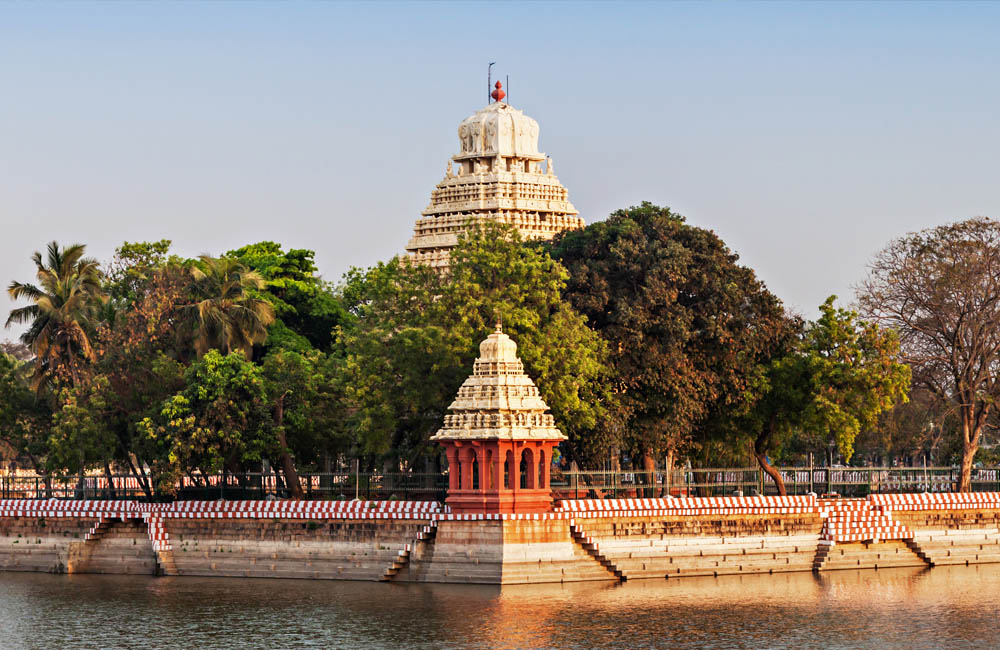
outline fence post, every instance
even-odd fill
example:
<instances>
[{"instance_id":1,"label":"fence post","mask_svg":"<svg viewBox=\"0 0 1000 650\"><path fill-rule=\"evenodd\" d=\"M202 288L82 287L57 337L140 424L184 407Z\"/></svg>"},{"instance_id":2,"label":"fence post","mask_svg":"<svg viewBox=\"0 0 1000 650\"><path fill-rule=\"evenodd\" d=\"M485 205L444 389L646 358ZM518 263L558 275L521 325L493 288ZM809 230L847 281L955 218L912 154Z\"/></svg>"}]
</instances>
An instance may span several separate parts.
<instances>
[{"instance_id":1,"label":"fence post","mask_svg":"<svg viewBox=\"0 0 1000 650\"><path fill-rule=\"evenodd\" d=\"M814 488L813 455L810 451L809 458L809 490L811 494L815 492Z\"/></svg>"}]
</instances>

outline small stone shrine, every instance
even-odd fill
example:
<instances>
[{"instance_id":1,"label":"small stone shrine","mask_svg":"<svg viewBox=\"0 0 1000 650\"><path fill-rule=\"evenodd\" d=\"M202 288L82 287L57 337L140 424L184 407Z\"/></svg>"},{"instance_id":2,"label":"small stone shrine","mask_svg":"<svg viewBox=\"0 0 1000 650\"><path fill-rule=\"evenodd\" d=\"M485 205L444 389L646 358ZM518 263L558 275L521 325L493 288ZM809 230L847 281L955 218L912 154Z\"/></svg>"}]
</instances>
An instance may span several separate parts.
<instances>
[{"instance_id":1,"label":"small stone shrine","mask_svg":"<svg viewBox=\"0 0 1000 650\"><path fill-rule=\"evenodd\" d=\"M533 513L550 511L552 507L549 474L553 448L566 437L556 426L532 379L526 375L514 341L501 331L500 324L480 345L480 356L475 360L473 373L462 385L444 420L444 426L430 439L441 443L447 456L449 469L449 488L446 503L457 513Z\"/></svg>"},{"instance_id":2,"label":"small stone shrine","mask_svg":"<svg viewBox=\"0 0 1000 650\"><path fill-rule=\"evenodd\" d=\"M568 192L555 175L552 160L538 150L539 127L536 121L501 100L506 96L498 81L492 95L495 101L466 119L459 125L460 152L449 160L445 177L432 192L430 203L416 223L413 236L406 247L409 261L441 269L449 267L449 251L457 245L459 235L465 231L470 220L482 222L491 221L513 225L525 239L552 239L558 232L582 228L584 224L568 197Z\"/></svg>"}]
</instances>

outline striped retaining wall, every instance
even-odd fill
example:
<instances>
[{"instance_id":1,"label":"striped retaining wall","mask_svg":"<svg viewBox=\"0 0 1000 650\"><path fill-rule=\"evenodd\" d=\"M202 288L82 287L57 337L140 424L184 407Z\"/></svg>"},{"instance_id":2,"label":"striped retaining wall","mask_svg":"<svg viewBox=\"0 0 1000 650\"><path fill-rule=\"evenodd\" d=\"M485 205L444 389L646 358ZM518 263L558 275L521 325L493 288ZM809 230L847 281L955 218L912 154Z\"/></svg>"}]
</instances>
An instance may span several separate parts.
<instances>
[{"instance_id":1,"label":"striped retaining wall","mask_svg":"<svg viewBox=\"0 0 1000 650\"><path fill-rule=\"evenodd\" d=\"M0 500L0 569L67 572L113 571L117 561L133 572L147 570L168 575L283 577L503 584L641 578L989 562L1000 562L1000 493L873 495L865 499L819 499L815 496L560 500L552 512L536 514L455 514L440 503L424 501L194 501L161 504L120 501Z\"/></svg>"}]
</instances>

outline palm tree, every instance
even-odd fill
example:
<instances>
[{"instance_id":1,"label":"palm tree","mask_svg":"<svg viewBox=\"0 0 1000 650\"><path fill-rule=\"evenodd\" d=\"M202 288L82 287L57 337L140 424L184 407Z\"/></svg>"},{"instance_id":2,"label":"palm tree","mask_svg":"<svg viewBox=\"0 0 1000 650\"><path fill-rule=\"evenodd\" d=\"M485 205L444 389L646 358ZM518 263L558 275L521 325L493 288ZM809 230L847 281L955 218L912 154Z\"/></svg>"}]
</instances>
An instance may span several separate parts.
<instances>
[{"instance_id":1,"label":"palm tree","mask_svg":"<svg viewBox=\"0 0 1000 650\"><path fill-rule=\"evenodd\" d=\"M57 375L76 383L81 363L94 361L95 355L90 340L101 305L105 299L101 284L101 274L96 260L83 257L85 245L75 244L62 249L53 241L48 245L45 260L38 251L32 257L37 269L38 286L14 281L8 287L9 296L14 300L30 299L31 304L11 310L5 325L30 323L29 327L20 337L21 342L29 346L35 357L34 388L39 391L48 380Z\"/></svg>"},{"instance_id":2,"label":"palm tree","mask_svg":"<svg viewBox=\"0 0 1000 650\"><path fill-rule=\"evenodd\" d=\"M273 307L266 301L251 295L254 290L262 290L265 285L263 278L238 261L230 258L213 258L203 254L200 258L200 263L191 268L192 282L191 291L196 301L187 307L193 323L193 339L195 350L200 358L211 349L217 349L224 354L239 349L250 360L254 344L263 343L267 335L267 328L275 319Z\"/></svg>"}]
</instances>

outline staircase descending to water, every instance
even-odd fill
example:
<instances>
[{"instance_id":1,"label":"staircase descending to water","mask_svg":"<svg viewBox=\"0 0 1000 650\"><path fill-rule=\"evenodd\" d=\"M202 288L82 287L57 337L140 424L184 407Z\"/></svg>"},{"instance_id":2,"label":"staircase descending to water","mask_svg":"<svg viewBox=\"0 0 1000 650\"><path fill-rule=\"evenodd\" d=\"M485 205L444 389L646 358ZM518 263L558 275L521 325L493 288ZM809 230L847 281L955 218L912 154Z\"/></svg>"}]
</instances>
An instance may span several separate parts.
<instances>
[{"instance_id":1,"label":"staircase descending to water","mask_svg":"<svg viewBox=\"0 0 1000 650\"><path fill-rule=\"evenodd\" d=\"M71 545L67 558L66 571L70 573L76 573L85 570L97 546L111 528L112 520L106 517L100 517L96 523L85 533L83 542Z\"/></svg>"},{"instance_id":2,"label":"staircase descending to water","mask_svg":"<svg viewBox=\"0 0 1000 650\"><path fill-rule=\"evenodd\" d=\"M590 536L585 533L579 525L571 521L570 526L571 535L576 542L621 582L625 582L628 578L624 571L618 568L613 562L600 552L599 546Z\"/></svg>"},{"instance_id":3,"label":"staircase descending to water","mask_svg":"<svg viewBox=\"0 0 1000 650\"><path fill-rule=\"evenodd\" d=\"M380 581L384 582L393 580L398 573L409 564L413 552L416 548L418 544L431 544L436 537L437 529L437 523L435 519L428 525L424 526L417 536L416 540L411 544L406 544L403 549L399 551L391 566L387 568L384 574L380 577Z\"/></svg>"},{"instance_id":4,"label":"staircase descending to water","mask_svg":"<svg viewBox=\"0 0 1000 650\"><path fill-rule=\"evenodd\" d=\"M156 557L157 569L157 575L170 576L180 575L174 560L171 542L164 526L163 517L148 515L144 517L150 541Z\"/></svg>"},{"instance_id":5,"label":"staircase descending to water","mask_svg":"<svg viewBox=\"0 0 1000 650\"><path fill-rule=\"evenodd\" d=\"M837 544L863 544L864 551L873 557L875 566L892 566L908 561L899 556L908 556L907 548L929 565L929 560L913 543L913 533L907 526L894 520L884 508L865 499L826 499L820 501L820 513L824 518L820 544L813 563L813 570L818 571L828 568L847 568L841 560L834 566L829 565Z\"/></svg>"}]
</instances>

